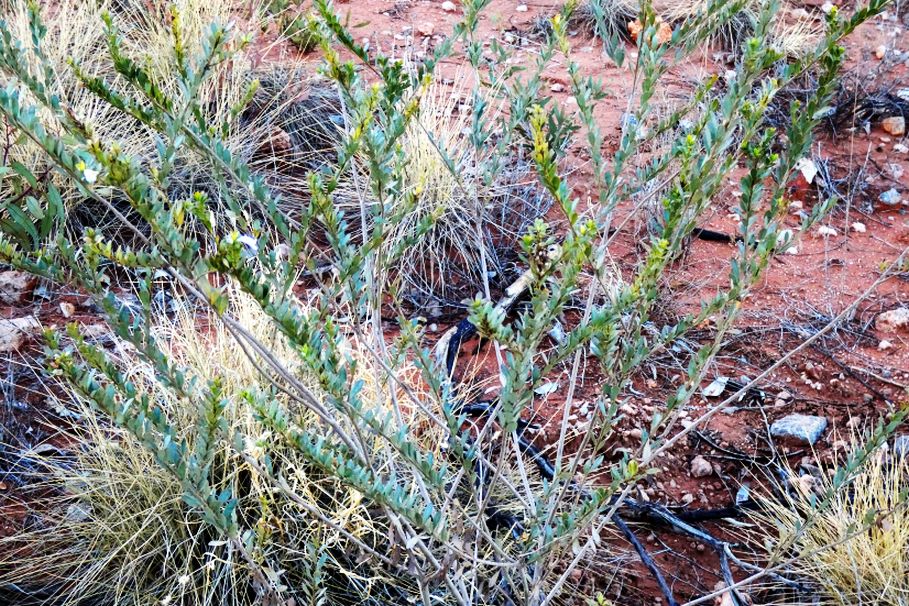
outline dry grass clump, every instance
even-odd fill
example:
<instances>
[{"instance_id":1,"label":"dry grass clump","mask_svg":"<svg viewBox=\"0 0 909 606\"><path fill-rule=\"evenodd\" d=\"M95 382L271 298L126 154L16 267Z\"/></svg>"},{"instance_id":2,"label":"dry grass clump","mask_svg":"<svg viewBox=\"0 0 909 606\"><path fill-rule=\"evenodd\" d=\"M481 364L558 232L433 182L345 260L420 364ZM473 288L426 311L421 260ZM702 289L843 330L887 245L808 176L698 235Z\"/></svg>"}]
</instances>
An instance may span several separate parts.
<instances>
[{"instance_id":1,"label":"dry grass clump","mask_svg":"<svg viewBox=\"0 0 909 606\"><path fill-rule=\"evenodd\" d=\"M344 125L344 116L341 101L336 89L301 69L282 66L255 74L260 87L240 117L240 127L265 133L248 163L252 170L263 177L275 193L280 195L280 209L293 220L299 218L310 202L308 171L325 169L333 164L336 158L336 145Z\"/></svg>"},{"instance_id":2,"label":"dry grass clump","mask_svg":"<svg viewBox=\"0 0 909 606\"><path fill-rule=\"evenodd\" d=\"M33 490L44 497L31 517L36 522L22 533L0 540L0 586L17 587L23 601L29 595L53 596L55 604L71 605L87 603L130 605L166 604L239 606L262 603L252 586L248 563L183 500L184 491L177 479L163 468L133 435L108 424L75 394L69 392L83 419L70 437L66 456L31 454L39 470ZM153 332L164 353L200 385L218 377L230 402L225 413L228 437L218 445L210 480L217 489L229 489L238 500L238 516L247 532L243 540L272 583L297 603L367 603L369 596L393 595L408 582L386 577L382 570L365 570L353 560L347 538L321 523L294 501L287 498L243 456L269 466L308 506L320 509L332 523L369 545L387 544L390 532L379 511L368 506L361 494L322 474L279 438L268 433L239 395L244 389L265 388L265 381L229 334L211 317L201 317L185 307L173 320L159 320ZM121 365L163 411L171 425L188 430L180 438L190 437L199 413L155 381L155 370L122 342L115 351ZM237 294L230 312L288 368L305 382L295 354L252 300ZM377 383L366 359L359 364L364 392L378 414L390 410L389 401L398 387ZM419 447L438 456L445 439L416 417L416 411L404 411L405 422L426 439ZM314 418L291 401L280 402L296 424L306 427ZM393 599L377 599L376 603L390 603Z\"/></svg>"},{"instance_id":3,"label":"dry grass clump","mask_svg":"<svg viewBox=\"0 0 909 606\"><path fill-rule=\"evenodd\" d=\"M824 28L823 23L808 16L793 17L789 15L784 15L782 10L780 15L775 19L770 32L770 45L786 58L802 58L815 49L823 34Z\"/></svg>"},{"instance_id":4,"label":"dry grass clump","mask_svg":"<svg viewBox=\"0 0 909 606\"><path fill-rule=\"evenodd\" d=\"M91 129L100 140L117 142L124 152L141 161L153 163L156 150L154 133L147 127L100 99L83 85L70 65L70 61L88 76L103 78L117 89L120 81L114 69L108 50L102 15L107 12L122 35L124 48L171 98L181 98L174 54L171 7L177 10L187 56L198 57L211 23L236 23L239 28L254 31L263 26L267 17L260 1L244 2L237 0L177 0L171 3L145 2L138 0L64 0L42 8L42 18L47 29L41 51L55 74L49 86L65 109ZM268 125L275 116L262 116L242 122L231 111L244 97L255 76L251 60L242 52L214 67L214 74L203 83L196 95L210 124L227 125L225 143L230 151L247 162L271 135ZM189 196L195 191L203 191L216 202L221 194L207 164L187 150L177 162L172 176L169 193L175 197ZM73 187L60 180L72 227L105 225L108 221L106 209L83 199ZM31 141L24 138L15 142L8 151L8 161L21 163L40 179L52 174L42 154ZM30 41L28 0L9 0L3 16L16 38ZM24 57L38 75L42 63L28 44ZM58 130L62 127L48 110L40 117L50 131Z\"/></svg>"},{"instance_id":5,"label":"dry grass clump","mask_svg":"<svg viewBox=\"0 0 909 606\"><path fill-rule=\"evenodd\" d=\"M629 24L637 20L641 7L639 0L590 0L579 5L572 14L570 26L600 35L605 38L632 40L629 30ZM789 9L783 9L774 21L770 43L781 51L786 57L793 58L802 56L816 46L822 28L821 24L808 17L790 18L783 16ZM711 33L706 40L707 47L721 48L736 52L753 32L764 4L764 0L747 0L739 11L718 28L713 22L705 23L705 29L710 29ZM707 11L710 0L664 0L653 3L653 8L663 21L674 26L679 25L696 14ZM548 21L539 23L535 29L540 33L547 33ZM601 15L604 32L599 32L597 15Z\"/></svg>"},{"instance_id":6,"label":"dry grass clump","mask_svg":"<svg viewBox=\"0 0 909 606\"><path fill-rule=\"evenodd\" d=\"M276 21L282 35L302 52L306 53L317 47L318 39L312 28L311 15L302 6L301 0L268 0L267 5L267 10L276 17Z\"/></svg>"},{"instance_id":7,"label":"dry grass clump","mask_svg":"<svg viewBox=\"0 0 909 606\"><path fill-rule=\"evenodd\" d=\"M712 30L705 42L708 47L717 47L732 51L738 50L753 32L764 4L763 0L746 0L740 10L718 27L714 27L713 21L704 24L705 30ZM654 4L654 8L667 22L675 24L680 23L694 15L706 13L710 4L710 0L666 0Z\"/></svg>"},{"instance_id":8,"label":"dry grass clump","mask_svg":"<svg viewBox=\"0 0 909 606\"><path fill-rule=\"evenodd\" d=\"M599 35L605 38L630 40L629 24L636 19L640 10L640 6L637 0L591 0L580 5L572 14L569 24L570 28L579 28ZM597 15L602 15L602 25L605 31L599 31Z\"/></svg>"},{"instance_id":9,"label":"dry grass clump","mask_svg":"<svg viewBox=\"0 0 909 606\"><path fill-rule=\"evenodd\" d=\"M846 485L835 488L833 467L822 465L813 474L793 475L780 500L765 497L761 502L762 508L754 514L761 527L776 531L764 536L762 543L772 562L795 558L787 569L793 578L809 581L817 590L817 604L843 606L859 604L874 604L882 606L905 606L909 601L909 511L906 506L909 487L909 457L889 453L885 448L874 453ZM806 595L800 594L785 603L802 603Z\"/></svg>"},{"instance_id":10,"label":"dry grass clump","mask_svg":"<svg viewBox=\"0 0 909 606\"><path fill-rule=\"evenodd\" d=\"M366 200L357 185L358 176L353 176L345 192L334 200L357 230L370 229L374 215L380 211L386 217L403 214L402 220L391 227L386 249L392 250L418 234L422 225L431 217L436 218L432 227L417 238L407 254L390 266L392 279L400 279L402 296L422 309L432 312L446 306L461 306L461 300L484 292L487 284L494 288L505 288L515 277L508 265L514 259L514 245L534 219L544 214L551 202L537 190L527 162L513 156L499 162L499 174L488 174L487 167L498 150L492 142L477 150L468 137L472 122L471 109L465 100L470 98L470 83L466 75L458 73L450 86L435 79L427 88L421 100L419 112L399 142L403 195L395 198L397 206L383 207L373 200ZM486 119L494 119L500 109L493 99L486 111ZM406 211L401 204L412 195L413 207Z\"/></svg>"}]
</instances>

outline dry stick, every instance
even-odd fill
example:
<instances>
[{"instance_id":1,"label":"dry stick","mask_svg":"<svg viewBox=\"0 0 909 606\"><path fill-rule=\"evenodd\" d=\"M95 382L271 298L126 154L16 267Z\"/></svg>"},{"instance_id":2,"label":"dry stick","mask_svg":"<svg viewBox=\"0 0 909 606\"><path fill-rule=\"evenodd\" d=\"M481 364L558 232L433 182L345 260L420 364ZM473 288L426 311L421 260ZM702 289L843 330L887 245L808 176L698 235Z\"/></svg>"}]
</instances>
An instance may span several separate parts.
<instances>
[{"instance_id":1,"label":"dry stick","mask_svg":"<svg viewBox=\"0 0 909 606\"><path fill-rule=\"evenodd\" d=\"M909 390L909 384L904 384L882 376L869 369L861 367L849 365L848 368L853 371L859 373L863 373L868 375L881 382L886 383L904 390Z\"/></svg>"},{"instance_id":2,"label":"dry stick","mask_svg":"<svg viewBox=\"0 0 909 606\"><path fill-rule=\"evenodd\" d=\"M613 517L613 521L626 538L636 550L641 560L651 573L655 579L669 606L676 606L678 604L674 598L672 590L668 585L658 566L648 553L644 546L620 516L616 514Z\"/></svg>"},{"instance_id":3,"label":"dry stick","mask_svg":"<svg viewBox=\"0 0 909 606\"><path fill-rule=\"evenodd\" d=\"M229 315L225 314L220 317L254 367L273 385L299 403L311 410L336 433L343 442L365 462L367 462L365 446L362 442L358 444L344 431L333 417L303 384L291 374L281 362L277 360L263 344L237 321ZM253 348L258 355L283 379L289 383L300 395L293 394L290 390L279 385L271 376L267 374L249 353L243 344L244 341ZM193 294L199 298L203 295L192 289ZM180 280L181 275L176 274Z\"/></svg>"}]
</instances>

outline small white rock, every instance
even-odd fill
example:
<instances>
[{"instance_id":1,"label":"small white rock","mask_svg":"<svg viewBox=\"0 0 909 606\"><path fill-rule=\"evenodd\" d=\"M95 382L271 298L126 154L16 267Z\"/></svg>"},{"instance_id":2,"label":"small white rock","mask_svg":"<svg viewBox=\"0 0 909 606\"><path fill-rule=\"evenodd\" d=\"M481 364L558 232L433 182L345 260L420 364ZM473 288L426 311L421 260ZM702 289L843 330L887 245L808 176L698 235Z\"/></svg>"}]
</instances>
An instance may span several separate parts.
<instances>
[{"instance_id":1,"label":"small white rock","mask_svg":"<svg viewBox=\"0 0 909 606\"><path fill-rule=\"evenodd\" d=\"M703 478L712 475L713 471L712 465L702 456L698 455L691 460L690 467L690 475L694 478Z\"/></svg>"},{"instance_id":2,"label":"small white rock","mask_svg":"<svg viewBox=\"0 0 909 606\"><path fill-rule=\"evenodd\" d=\"M884 131L893 136L900 136L904 135L906 131L905 118L902 116L889 116L882 120L881 125Z\"/></svg>"},{"instance_id":3,"label":"small white rock","mask_svg":"<svg viewBox=\"0 0 909 606\"><path fill-rule=\"evenodd\" d=\"M9 270L0 273L0 302L12 305L17 305L22 303L31 293L34 288L36 281L35 277L27 273L14 270Z\"/></svg>"},{"instance_id":4,"label":"small white rock","mask_svg":"<svg viewBox=\"0 0 909 606\"><path fill-rule=\"evenodd\" d=\"M901 201L901 197L898 191L894 188L890 188L890 189L884 192L879 195L879 200L885 204L889 206L893 206L898 205Z\"/></svg>"},{"instance_id":5,"label":"small white rock","mask_svg":"<svg viewBox=\"0 0 909 606\"><path fill-rule=\"evenodd\" d=\"M889 350L893 348L893 345L891 341L884 339L879 342L878 346L878 350L881 351L885 351Z\"/></svg>"},{"instance_id":6,"label":"small white rock","mask_svg":"<svg viewBox=\"0 0 909 606\"><path fill-rule=\"evenodd\" d=\"M4 319L0 318L0 352L8 352L18 350L22 345L30 334L37 332L41 326L38 320L33 316L27 316L13 319Z\"/></svg>"},{"instance_id":7,"label":"small white rock","mask_svg":"<svg viewBox=\"0 0 909 606\"><path fill-rule=\"evenodd\" d=\"M64 318L68 319L72 317L75 313L75 309L74 304L64 301L59 304L60 311Z\"/></svg>"},{"instance_id":8,"label":"small white rock","mask_svg":"<svg viewBox=\"0 0 909 606\"><path fill-rule=\"evenodd\" d=\"M702 394L706 397L719 397L724 391L729 378L724 376L719 376L712 381L709 385L702 389Z\"/></svg>"},{"instance_id":9,"label":"small white rock","mask_svg":"<svg viewBox=\"0 0 909 606\"><path fill-rule=\"evenodd\" d=\"M865 233L866 231L866 227L864 223L860 222L853 222L851 226L852 230L858 233Z\"/></svg>"},{"instance_id":10,"label":"small white rock","mask_svg":"<svg viewBox=\"0 0 909 606\"><path fill-rule=\"evenodd\" d=\"M828 226L821 226L818 230L818 235L825 237L834 237L838 235L837 230Z\"/></svg>"},{"instance_id":11,"label":"small white rock","mask_svg":"<svg viewBox=\"0 0 909 606\"><path fill-rule=\"evenodd\" d=\"M909 327L909 307L899 307L880 313L875 320L875 328L879 331L887 333L892 333L904 328Z\"/></svg>"},{"instance_id":12,"label":"small white rock","mask_svg":"<svg viewBox=\"0 0 909 606\"><path fill-rule=\"evenodd\" d=\"M442 10L446 12L453 12L456 10L456 6L453 1L447 0L446 1L442 3Z\"/></svg>"},{"instance_id":13,"label":"small white rock","mask_svg":"<svg viewBox=\"0 0 909 606\"><path fill-rule=\"evenodd\" d=\"M824 2L822 6L821 5L821 10L826 14L828 14L833 10L834 6L831 2L827 1L829 2Z\"/></svg>"},{"instance_id":14,"label":"small white rock","mask_svg":"<svg viewBox=\"0 0 909 606\"><path fill-rule=\"evenodd\" d=\"M525 4L519 4L516 8L516 12L527 12L529 7Z\"/></svg>"},{"instance_id":15,"label":"small white rock","mask_svg":"<svg viewBox=\"0 0 909 606\"><path fill-rule=\"evenodd\" d=\"M813 160L809 158L800 158L795 166L795 169L800 171L803 177L808 184L812 183L818 171L817 167Z\"/></svg>"}]
</instances>

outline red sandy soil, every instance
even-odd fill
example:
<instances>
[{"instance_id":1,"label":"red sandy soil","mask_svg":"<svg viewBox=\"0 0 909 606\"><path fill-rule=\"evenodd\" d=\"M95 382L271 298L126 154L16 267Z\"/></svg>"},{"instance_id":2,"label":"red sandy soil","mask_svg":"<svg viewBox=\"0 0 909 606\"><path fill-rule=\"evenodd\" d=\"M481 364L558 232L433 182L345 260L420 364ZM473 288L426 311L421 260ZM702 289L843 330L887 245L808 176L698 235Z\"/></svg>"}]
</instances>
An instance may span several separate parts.
<instances>
[{"instance_id":1,"label":"red sandy soil","mask_svg":"<svg viewBox=\"0 0 909 606\"><path fill-rule=\"evenodd\" d=\"M909 303L909 274L889 278L862 304L846 327L796 356L761 382L769 400L761 407L744 401L733 410L716 415L696 437L680 445L660 463L664 471L640 486L641 494L664 503L709 507L728 505L741 482L753 480L754 457L770 454L766 425L784 414L799 412L828 416L833 427L817 447L822 456L836 440L868 424L906 400L909 381L909 332L883 335L874 330L874 318L879 312ZM859 128L838 138L823 134L815 144L816 157L828 158L839 178L864 167L866 188L840 206L822 223L836 230L836 235L802 234L797 254L785 255L773 262L763 281L747 301L736 332L729 337L709 376L754 377L798 343L801 337L780 327L821 328L877 280L885 263L897 257L909 244L909 206L884 207L878 200L879 193L893 187L909 200L905 174L909 176L909 155L893 150L900 141L874 125L869 134ZM360 37L386 52L428 51L459 19L460 11L444 12L440 0L352 0L339 4ZM666 316L682 313L728 283L726 269L734 245L693 240L686 256L667 278ZM897 88L904 86L908 56L891 52L909 48L906 28L897 21L877 19L861 27L847 42L848 73L879 74L878 82ZM631 71L614 66L599 53L597 42L580 31L572 36L573 56L585 73L604 80L610 95L598 108L595 116L607 137L606 156L616 145L631 86ZM683 366L657 362L634 385L641 396L633 399L614 447L635 448L641 442L635 430L649 425L651 415L677 383ZM507 39L518 45L535 18L554 14L561 1L494 0L481 18L479 37ZM657 552L662 541L694 564L683 563L677 586L679 599L713 589L715 581L713 557L684 537L664 533L650 536L649 547ZM685 95L697 81L730 68L706 52L670 73L667 96ZM734 205L738 182L731 177L722 196L714 202L705 226L729 234L736 229L729 207ZM590 160L576 147L564 163L572 187L581 200L590 200ZM555 394L538 409L542 445L556 438L562 408ZM547 75L554 99L568 109L572 108L564 60L556 57ZM632 229L613 246L612 254L620 269L631 269L638 260L637 234ZM714 465L714 476L698 479L689 477L689 461L700 453ZM43 322L59 322L59 299L35 302ZM261 63L279 62L291 48L270 46L258 50ZM807 211L818 197L811 188L791 192ZM538 43L528 39L517 53L518 60L531 61ZM494 363L487 350L475 360L483 373L494 374ZM687 412L691 419L715 403L696 398ZM592 399L597 385L585 384L579 389L578 404ZM71 296L80 319L92 324L93 314L78 305L82 298ZM459 69L460 56L443 64L443 75L450 76ZM657 596L642 569L641 591L652 600ZM820 0L808 0L794 5L819 15ZM806 449L789 449L791 463L797 464ZM883 45L890 50L884 60L877 59L874 50ZM11 487L0 483L0 509ZM20 315L21 309L3 308L0 317ZM680 561L657 557L661 563L678 569ZM856 220L866 226L864 234L849 228ZM788 226L795 230L800 220L793 212ZM884 352L878 348L883 338L893 345ZM785 390L792 398L779 399L774 396ZM312 55L305 60L315 66L319 57ZM515 10L520 3L527 6L526 13ZM551 380L566 382L568 374Z\"/></svg>"}]
</instances>

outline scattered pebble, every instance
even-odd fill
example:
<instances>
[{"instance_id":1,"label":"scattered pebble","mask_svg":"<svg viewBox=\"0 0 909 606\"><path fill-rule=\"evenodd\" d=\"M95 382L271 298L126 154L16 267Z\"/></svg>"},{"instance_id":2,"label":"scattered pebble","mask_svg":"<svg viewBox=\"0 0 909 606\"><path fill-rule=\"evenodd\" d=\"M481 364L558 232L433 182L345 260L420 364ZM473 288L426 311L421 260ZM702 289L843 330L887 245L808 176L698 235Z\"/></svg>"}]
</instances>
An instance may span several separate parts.
<instances>
[{"instance_id":1,"label":"scattered pebble","mask_svg":"<svg viewBox=\"0 0 909 606\"><path fill-rule=\"evenodd\" d=\"M893 343L888 340L884 339L879 342L878 346L878 350L881 351L887 351L892 349L893 347Z\"/></svg>"},{"instance_id":2,"label":"scattered pebble","mask_svg":"<svg viewBox=\"0 0 909 606\"><path fill-rule=\"evenodd\" d=\"M703 456L697 455L692 460L689 468L691 477L696 478L701 478L709 476L713 474L713 467Z\"/></svg>"},{"instance_id":3,"label":"scattered pebble","mask_svg":"<svg viewBox=\"0 0 909 606\"><path fill-rule=\"evenodd\" d=\"M893 136L901 136L905 134L905 118L902 116L891 116L883 119L881 123L883 130Z\"/></svg>"},{"instance_id":4,"label":"scattered pebble","mask_svg":"<svg viewBox=\"0 0 909 606\"><path fill-rule=\"evenodd\" d=\"M867 230L865 224L861 222L853 222L851 226L852 230L858 233L865 233Z\"/></svg>"},{"instance_id":5,"label":"scattered pebble","mask_svg":"<svg viewBox=\"0 0 909 606\"><path fill-rule=\"evenodd\" d=\"M516 8L516 12L527 12L529 7L525 4L519 4Z\"/></svg>"},{"instance_id":6,"label":"scattered pebble","mask_svg":"<svg viewBox=\"0 0 909 606\"><path fill-rule=\"evenodd\" d=\"M448 0L442 3L442 10L446 12L453 12L456 10L456 6L453 1Z\"/></svg>"},{"instance_id":7,"label":"scattered pebble","mask_svg":"<svg viewBox=\"0 0 909 606\"><path fill-rule=\"evenodd\" d=\"M828 226L821 226L818 230L818 235L825 237L834 237L838 235L837 230Z\"/></svg>"},{"instance_id":8,"label":"scattered pebble","mask_svg":"<svg viewBox=\"0 0 909 606\"><path fill-rule=\"evenodd\" d=\"M903 328L909 327L909 308L905 307L899 307L894 309L880 313L875 320L875 328L879 331L885 333L894 333Z\"/></svg>"},{"instance_id":9,"label":"scattered pebble","mask_svg":"<svg viewBox=\"0 0 909 606\"><path fill-rule=\"evenodd\" d=\"M901 197L898 191L894 188L890 188L890 189L880 194L879 200L885 204L891 206L899 205L901 201Z\"/></svg>"},{"instance_id":10,"label":"scattered pebble","mask_svg":"<svg viewBox=\"0 0 909 606\"><path fill-rule=\"evenodd\" d=\"M75 309L74 304L64 301L59 304L60 311L64 318L68 319L72 317L75 313Z\"/></svg>"},{"instance_id":11,"label":"scattered pebble","mask_svg":"<svg viewBox=\"0 0 909 606\"><path fill-rule=\"evenodd\" d=\"M875 50L875 56L880 60L882 60L886 54L886 50L887 50L885 45L879 45Z\"/></svg>"},{"instance_id":12,"label":"scattered pebble","mask_svg":"<svg viewBox=\"0 0 909 606\"><path fill-rule=\"evenodd\" d=\"M893 149L894 152L904 154L909 153L909 147L901 143L896 143L898 144L894 144Z\"/></svg>"},{"instance_id":13,"label":"scattered pebble","mask_svg":"<svg viewBox=\"0 0 909 606\"><path fill-rule=\"evenodd\" d=\"M39 321L33 316L27 316L13 319L4 319L0 318L0 353L4 353L18 350L30 335L38 331L41 326Z\"/></svg>"},{"instance_id":14,"label":"scattered pebble","mask_svg":"<svg viewBox=\"0 0 909 606\"><path fill-rule=\"evenodd\" d=\"M13 270L0 272L0 301L10 305L17 305L23 302L32 292L37 281L35 277L27 273Z\"/></svg>"},{"instance_id":15,"label":"scattered pebble","mask_svg":"<svg viewBox=\"0 0 909 606\"><path fill-rule=\"evenodd\" d=\"M773 437L784 439L788 439L812 445L816 443L827 427L828 421L825 417L799 414L791 414L776 421L771 425L770 432Z\"/></svg>"},{"instance_id":16,"label":"scattered pebble","mask_svg":"<svg viewBox=\"0 0 909 606\"><path fill-rule=\"evenodd\" d=\"M435 26L433 22L426 22L418 26L417 31L424 36L428 37L433 35Z\"/></svg>"}]
</instances>

